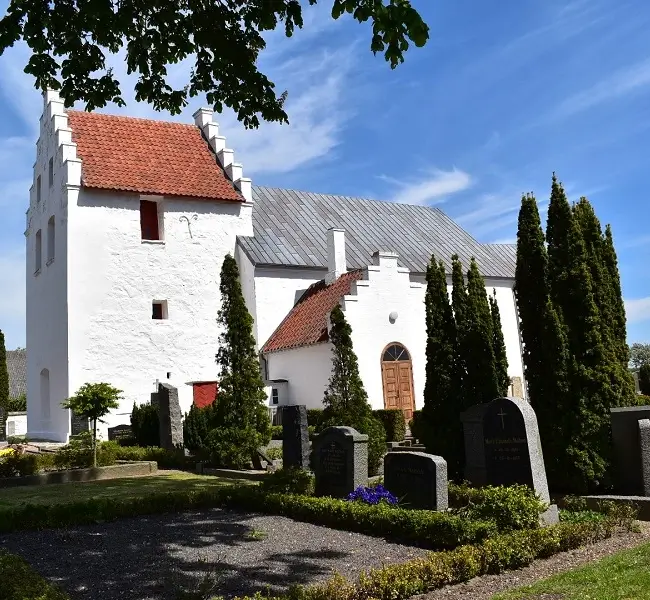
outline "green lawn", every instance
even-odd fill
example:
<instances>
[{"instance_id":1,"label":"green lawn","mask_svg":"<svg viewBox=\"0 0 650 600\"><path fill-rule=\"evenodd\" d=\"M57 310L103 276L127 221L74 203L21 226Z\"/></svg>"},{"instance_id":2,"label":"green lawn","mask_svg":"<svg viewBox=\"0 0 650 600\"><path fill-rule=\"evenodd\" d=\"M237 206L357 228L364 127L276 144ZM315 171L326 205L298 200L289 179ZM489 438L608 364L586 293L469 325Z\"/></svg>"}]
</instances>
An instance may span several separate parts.
<instances>
[{"instance_id":1,"label":"green lawn","mask_svg":"<svg viewBox=\"0 0 650 600\"><path fill-rule=\"evenodd\" d=\"M0 507L6 507L23 503L52 505L96 498L106 497L117 498L146 496L151 493L181 490L195 490L222 486L232 484L249 484L253 482L241 480L199 475L178 471L164 471L166 472L142 477L133 477L91 482L81 482L32 486L24 486L12 488L0 488Z\"/></svg>"},{"instance_id":2,"label":"green lawn","mask_svg":"<svg viewBox=\"0 0 650 600\"><path fill-rule=\"evenodd\" d=\"M650 544L645 544L635 549L624 551L583 567L554 576L530 586L526 586L514 591L496 595L492 600L538 600L542 598L562 600L650 600Z\"/></svg>"}]
</instances>

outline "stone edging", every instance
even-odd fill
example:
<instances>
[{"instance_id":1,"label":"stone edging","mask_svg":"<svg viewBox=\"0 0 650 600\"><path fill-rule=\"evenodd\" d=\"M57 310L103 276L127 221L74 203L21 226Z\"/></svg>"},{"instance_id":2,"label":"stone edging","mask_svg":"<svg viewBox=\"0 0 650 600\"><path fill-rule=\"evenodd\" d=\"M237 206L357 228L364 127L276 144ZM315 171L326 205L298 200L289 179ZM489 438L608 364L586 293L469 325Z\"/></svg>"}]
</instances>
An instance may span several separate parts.
<instances>
[{"instance_id":1,"label":"stone edging","mask_svg":"<svg viewBox=\"0 0 650 600\"><path fill-rule=\"evenodd\" d=\"M0 478L0 488L6 488L20 486L41 485L114 479L125 477L150 475L158 472L158 467L156 461L140 461L138 462L129 462L108 466L92 468L54 471L23 477Z\"/></svg>"}]
</instances>

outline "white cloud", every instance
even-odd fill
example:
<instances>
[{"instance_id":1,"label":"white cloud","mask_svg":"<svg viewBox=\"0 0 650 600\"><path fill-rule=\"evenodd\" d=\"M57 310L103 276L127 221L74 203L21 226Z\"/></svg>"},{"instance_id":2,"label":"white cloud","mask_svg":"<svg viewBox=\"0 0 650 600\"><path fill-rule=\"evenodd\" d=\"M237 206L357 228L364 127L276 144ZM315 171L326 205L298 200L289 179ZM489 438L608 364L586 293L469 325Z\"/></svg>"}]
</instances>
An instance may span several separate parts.
<instances>
[{"instance_id":1,"label":"white cloud","mask_svg":"<svg viewBox=\"0 0 650 600\"><path fill-rule=\"evenodd\" d=\"M625 300L625 305L627 320L628 323L637 323L650 320L650 297L646 297L642 298Z\"/></svg>"},{"instance_id":2,"label":"white cloud","mask_svg":"<svg viewBox=\"0 0 650 600\"><path fill-rule=\"evenodd\" d=\"M590 87L567 98L554 110L554 117L566 117L583 111L593 107L637 92L650 85L650 59L646 59L631 66L620 70Z\"/></svg>"},{"instance_id":3,"label":"white cloud","mask_svg":"<svg viewBox=\"0 0 650 600\"><path fill-rule=\"evenodd\" d=\"M427 205L445 202L447 196L468 189L473 182L469 174L454 167L451 171L432 169L422 178L408 182L401 181L387 176L380 176L383 180L396 186L399 190L390 198L391 202L420 205Z\"/></svg>"},{"instance_id":4,"label":"white cloud","mask_svg":"<svg viewBox=\"0 0 650 600\"><path fill-rule=\"evenodd\" d=\"M500 238L490 242L488 243L495 244L503 244L510 245L518 243L516 237L508 237L506 238Z\"/></svg>"},{"instance_id":5,"label":"white cloud","mask_svg":"<svg viewBox=\"0 0 650 600\"><path fill-rule=\"evenodd\" d=\"M517 221L520 204L520 194L514 193L502 193L500 194L486 194L478 198L472 209L456 216L455 220L463 227L469 230L472 234L480 237L495 233L505 228L514 226Z\"/></svg>"}]
</instances>

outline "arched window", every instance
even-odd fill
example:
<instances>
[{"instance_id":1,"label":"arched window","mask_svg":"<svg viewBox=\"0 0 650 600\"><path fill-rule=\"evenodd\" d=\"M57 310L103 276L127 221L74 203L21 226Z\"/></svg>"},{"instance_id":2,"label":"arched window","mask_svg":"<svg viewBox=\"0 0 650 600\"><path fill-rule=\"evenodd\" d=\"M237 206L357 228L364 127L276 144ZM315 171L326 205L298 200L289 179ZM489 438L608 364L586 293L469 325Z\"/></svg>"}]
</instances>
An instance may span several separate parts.
<instances>
[{"instance_id":1,"label":"arched window","mask_svg":"<svg viewBox=\"0 0 650 600\"><path fill-rule=\"evenodd\" d=\"M406 361L410 360L410 356L408 352L405 347L399 344L392 344L386 348L383 354L382 361L386 362L399 361Z\"/></svg>"},{"instance_id":2,"label":"arched window","mask_svg":"<svg viewBox=\"0 0 650 600\"><path fill-rule=\"evenodd\" d=\"M55 217L51 216L48 221L47 230L47 264L54 260L55 252Z\"/></svg>"}]
</instances>

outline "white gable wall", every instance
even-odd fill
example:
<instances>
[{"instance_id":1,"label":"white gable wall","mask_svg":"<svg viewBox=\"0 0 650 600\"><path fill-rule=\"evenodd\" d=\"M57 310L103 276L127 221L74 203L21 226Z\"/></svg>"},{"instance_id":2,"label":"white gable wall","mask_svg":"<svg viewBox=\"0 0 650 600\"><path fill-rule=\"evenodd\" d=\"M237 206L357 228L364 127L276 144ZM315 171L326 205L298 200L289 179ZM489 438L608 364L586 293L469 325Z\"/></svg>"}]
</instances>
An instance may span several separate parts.
<instances>
[{"instance_id":1,"label":"white gable wall","mask_svg":"<svg viewBox=\"0 0 650 600\"><path fill-rule=\"evenodd\" d=\"M70 387L73 391L86 382L107 381L125 392L120 408L108 417L104 428L128 422L133 403L141 404L149 400L156 379L178 387L182 412L188 411L192 401L192 388L187 382L216 379L217 369L215 362L219 332L216 320L220 306L219 277L224 255L234 253L236 236L252 234L252 204L165 198L163 202L163 242L141 241L138 195L90 191L83 189L74 218L70 223L70 243L74 250L70 257L69 311L74 317L70 324ZM152 300L167 300L168 318L161 320L152 319ZM196 220L190 220L192 237L182 216L198 215Z\"/></svg>"}]
</instances>

